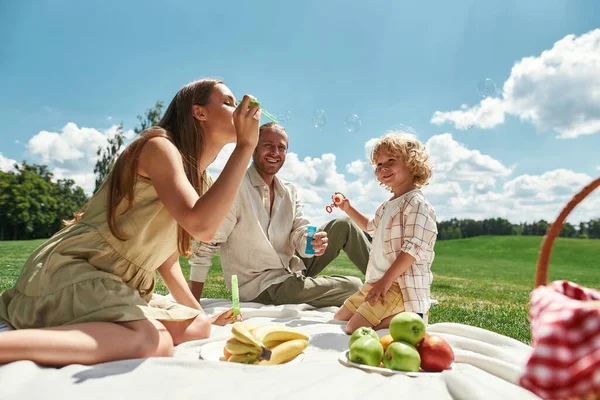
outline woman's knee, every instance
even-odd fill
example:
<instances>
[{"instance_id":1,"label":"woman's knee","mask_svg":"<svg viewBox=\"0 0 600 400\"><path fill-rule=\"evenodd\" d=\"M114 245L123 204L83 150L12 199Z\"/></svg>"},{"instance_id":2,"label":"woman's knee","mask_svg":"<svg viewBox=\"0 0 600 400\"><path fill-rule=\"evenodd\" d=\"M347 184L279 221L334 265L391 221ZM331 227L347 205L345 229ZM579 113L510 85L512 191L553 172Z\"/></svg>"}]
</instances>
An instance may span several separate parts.
<instances>
[{"instance_id":1,"label":"woman's knee","mask_svg":"<svg viewBox=\"0 0 600 400\"><path fill-rule=\"evenodd\" d=\"M135 324L131 324L127 327L134 331L133 345L135 349L134 353L137 358L160 357L168 357L172 356L174 347L173 340L169 332L163 324L155 320L146 320L142 321L135 321Z\"/></svg>"},{"instance_id":2,"label":"woman's knee","mask_svg":"<svg viewBox=\"0 0 600 400\"><path fill-rule=\"evenodd\" d=\"M211 322L209 318L206 314L202 313L195 318L186 331L186 341L193 340L199 340L208 338L210 336L211 328Z\"/></svg>"}]
</instances>

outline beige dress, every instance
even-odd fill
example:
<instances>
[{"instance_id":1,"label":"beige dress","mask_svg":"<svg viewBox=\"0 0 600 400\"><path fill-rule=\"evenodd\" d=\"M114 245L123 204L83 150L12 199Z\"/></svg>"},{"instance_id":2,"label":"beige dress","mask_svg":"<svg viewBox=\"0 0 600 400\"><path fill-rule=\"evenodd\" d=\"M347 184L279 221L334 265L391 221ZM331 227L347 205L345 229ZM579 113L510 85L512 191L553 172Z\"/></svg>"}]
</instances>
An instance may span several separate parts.
<instances>
[{"instance_id":1,"label":"beige dress","mask_svg":"<svg viewBox=\"0 0 600 400\"><path fill-rule=\"evenodd\" d=\"M92 321L103 321L110 322L146 319L171 320L184 320L197 316L201 311L170 302L163 298L152 299L156 281L156 269L177 250L177 224L163 205L149 179L138 176L133 207L126 214L120 215L128 203L124 200L117 209L117 225L128 240L122 242L111 234L106 217L107 185L103 186L92 199L81 221L58 232L36 250L26 262L15 286L0 295L0 320L17 329L57 326Z\"/></svg>"}]
</instances>

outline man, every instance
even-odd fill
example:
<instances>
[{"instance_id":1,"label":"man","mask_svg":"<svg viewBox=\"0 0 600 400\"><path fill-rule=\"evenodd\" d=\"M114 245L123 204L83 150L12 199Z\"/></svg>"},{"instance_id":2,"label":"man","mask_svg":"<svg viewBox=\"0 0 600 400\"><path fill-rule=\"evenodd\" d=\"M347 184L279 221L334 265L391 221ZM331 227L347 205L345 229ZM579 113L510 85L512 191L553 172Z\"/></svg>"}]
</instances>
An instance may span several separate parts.
<instances>
[{"instance_id":1,"label":"man","mask_svg":"<svg viewBox=\"0 0 600 400\"><path fill-rule=\"evenodd\" d=\"M241 300L270 304L291 304L306 303L316 307L339 306L361 286L361 280L355 277L335 276L316 276L344 250L352 262L365 274L369 256L370 243L364 233L348 218L341 218L329 222L319 229L312 242L316 254L310 255L305 254L307 226L311 224L303 215L303 206L295 186L277 177L277 173L284 164L288 148L288 137L284 127L274 123L261 125L258 145L253 155L253 163L248 169L235 201L228 215L211 243L195 243L193 256L190 260L190 288L199 300L214 254L221 249L221 263L226 286L230 289L231 275L236 274L238 278Z\"/></svg>"}]
</instances>

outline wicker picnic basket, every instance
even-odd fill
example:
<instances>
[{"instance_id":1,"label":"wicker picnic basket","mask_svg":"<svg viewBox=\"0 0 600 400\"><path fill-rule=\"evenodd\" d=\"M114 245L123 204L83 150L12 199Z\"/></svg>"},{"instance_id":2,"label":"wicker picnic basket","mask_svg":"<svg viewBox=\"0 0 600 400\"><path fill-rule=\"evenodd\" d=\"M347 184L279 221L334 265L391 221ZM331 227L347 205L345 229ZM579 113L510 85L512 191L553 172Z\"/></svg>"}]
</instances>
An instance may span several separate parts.
<instances>
[{"instance_id":1,"label":"wicker picnic basket","mask_svg":"<svg viewBox=\"0 0 600 400\"><path fill-rule=\"evenodd\" d=\"M548 268L553 245L567 217L576 206L600 185L600 176L585 187L571 199L548 230L539 254L535 279L535 289L531 292L529 316L531 327L533 351L525 367L525 371L520 380L520 385L544 399L600 399L600 292L594 289L583 287L569 281L560 280L548 283Z\"/></svg>"}]
</instances>

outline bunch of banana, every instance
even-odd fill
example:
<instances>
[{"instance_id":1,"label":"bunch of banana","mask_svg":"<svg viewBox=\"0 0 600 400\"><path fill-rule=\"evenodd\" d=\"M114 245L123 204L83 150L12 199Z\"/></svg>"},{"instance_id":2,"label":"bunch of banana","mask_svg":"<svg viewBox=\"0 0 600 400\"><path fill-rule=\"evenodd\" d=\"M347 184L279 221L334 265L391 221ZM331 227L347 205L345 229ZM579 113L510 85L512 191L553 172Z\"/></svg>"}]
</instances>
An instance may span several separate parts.
<instances>
[{"instance_id":1,"label":"bunch of banana","mask_svg":"<svg viewBox=\"0 0 600 400\"><path fill-rule=\"evenodd\" d=\"M233 362L251 364L270 365L283 364L293 359L305 350L308 345L308 336L298 330L281 325L269 325L256 327L244 322L236 323L232 326L232 332L233 336L226 343L224 349L224 357L229 362Z\"/></svg>"}]
</instances>

